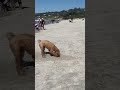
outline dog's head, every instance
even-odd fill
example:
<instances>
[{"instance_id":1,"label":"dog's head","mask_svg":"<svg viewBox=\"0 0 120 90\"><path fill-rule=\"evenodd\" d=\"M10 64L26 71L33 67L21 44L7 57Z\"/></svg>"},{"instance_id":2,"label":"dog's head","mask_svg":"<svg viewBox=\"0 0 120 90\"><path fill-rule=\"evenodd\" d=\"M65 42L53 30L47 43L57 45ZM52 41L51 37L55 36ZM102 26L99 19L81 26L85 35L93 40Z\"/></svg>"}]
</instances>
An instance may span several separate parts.
<instances>
[{"instance_id":1,"label":"dog's head","mask_svg":"<svg viewBox=\"0 0 120 90\"><path fill-rule=\"evenodd\" d=\"M60 57L60 51L55 51L57 52L54 52L55 57Z\"/></svg>"}]
</instances>

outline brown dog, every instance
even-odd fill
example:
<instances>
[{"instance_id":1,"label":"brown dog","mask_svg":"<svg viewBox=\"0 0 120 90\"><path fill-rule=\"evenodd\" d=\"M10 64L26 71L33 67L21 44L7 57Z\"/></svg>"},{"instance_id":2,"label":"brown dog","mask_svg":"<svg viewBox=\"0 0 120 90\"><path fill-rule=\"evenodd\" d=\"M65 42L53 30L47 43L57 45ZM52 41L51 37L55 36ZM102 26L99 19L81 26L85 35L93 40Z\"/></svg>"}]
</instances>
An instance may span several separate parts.
<instances>
[{"instance_id":1,"label":"brown dog","mask_svg":"<svg viewBox=\"0 0 120 90\"><path fill-rule=\"evenodd\" d=\"M42 57L44 58L45 56L45 48L47 48L48 49L51 56L60 57L60 52L58 48L51 42L47 40L38 40L39 46L41 50Z\"/></svg>"},{"instance_id":2,"label":"brown dog","mask_svg":"<svg viewBox=\"0 0 120 90\"><path fill-rule=\"evenodd\" d=\"M16 65L16 67L18 74L22 74L23 72L22 68L23 70L23 59L25 51L32 56L32 57L35 62L35 42L34 44L35 40L34 41L35 37L31 35L27 34L24 34L16 35L10 32L11 33L7 33L7 37L9 41L9 46L11 50L15 57Z\"/></svg>"}]
</instances>

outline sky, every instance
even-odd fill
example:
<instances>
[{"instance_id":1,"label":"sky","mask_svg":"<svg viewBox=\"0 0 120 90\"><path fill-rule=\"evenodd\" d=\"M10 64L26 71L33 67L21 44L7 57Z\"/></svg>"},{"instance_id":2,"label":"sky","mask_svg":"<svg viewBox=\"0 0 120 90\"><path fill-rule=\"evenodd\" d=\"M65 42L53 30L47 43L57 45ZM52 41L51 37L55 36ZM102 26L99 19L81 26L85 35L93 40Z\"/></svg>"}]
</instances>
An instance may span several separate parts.
<instances>
[{"instance_id":1,"label":"sky","mask_svg":"<svg viewBox=\"0 0 120 90\"><path fill-rule=\"evenodd\" d=\"M85 6L85 0L35 0L35 13L41 13L51 11L57 11L66 10L77 7L84 8Z\"/></svg>"}]
</instances>

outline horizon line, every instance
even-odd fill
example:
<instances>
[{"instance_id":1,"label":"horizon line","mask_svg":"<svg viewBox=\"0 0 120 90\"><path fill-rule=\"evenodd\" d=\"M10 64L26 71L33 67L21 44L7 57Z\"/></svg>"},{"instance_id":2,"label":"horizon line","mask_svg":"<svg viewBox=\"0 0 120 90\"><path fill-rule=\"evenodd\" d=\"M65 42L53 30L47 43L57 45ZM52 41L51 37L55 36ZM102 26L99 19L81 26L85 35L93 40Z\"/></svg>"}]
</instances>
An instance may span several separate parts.
<instances>
[{"instance_id":1,"label":"horizon line","mask_svg":"<svg viewBox=\"0 0 120 90\"><path fill-rule=\"evenodd\" d=\"M42 12L35 12L35 14L39 13L43 13L52 12L59 12L65 10L65 11L71 9L78 8L85 9L85 7L74 7L72 8L67 9L59 10L48 11Z\"/></svg>"}]
</instances>

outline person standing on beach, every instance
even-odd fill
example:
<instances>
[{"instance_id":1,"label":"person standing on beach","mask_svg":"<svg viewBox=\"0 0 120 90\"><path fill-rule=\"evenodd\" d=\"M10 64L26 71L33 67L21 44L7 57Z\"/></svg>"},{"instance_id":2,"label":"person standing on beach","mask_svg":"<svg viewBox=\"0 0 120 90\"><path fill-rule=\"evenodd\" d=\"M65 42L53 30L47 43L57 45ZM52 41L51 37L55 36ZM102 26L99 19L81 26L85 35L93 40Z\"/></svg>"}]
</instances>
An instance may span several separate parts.
<instances>
[{"instance_id":1,"label":"person standing on beach","mask_svg":"<svg viewBox=\"0 0 120 90\"><path fill-rule=\"evenodd\" d=\"M39 31L40 29L41 31L41 21L42 21L39 17L39 21L38 25L39 23L38 27L40 27Z\"/></svg>"},{"instance_id":2,"label":"person standing on beach","mask_svg":"<svg viewBox=\"0 0 120 90\"><path fill-rule=\"evenodd\" d=\"M41 23L41 27L44 29L42 30L45 30L44 25L45 25L45 21L43 17L42 19Z\"/></svg>"},{"instance_id":3,"label":"person standing on beach","mask_svg":"<svg viewBox=\"0 0 120 90\"><path fill-rule=\"evenodd\" d=\"M73 22L73 17L71 17L71 22Z\"/></svg>"}]
</instances>

